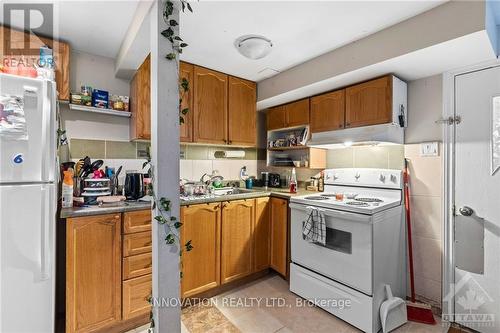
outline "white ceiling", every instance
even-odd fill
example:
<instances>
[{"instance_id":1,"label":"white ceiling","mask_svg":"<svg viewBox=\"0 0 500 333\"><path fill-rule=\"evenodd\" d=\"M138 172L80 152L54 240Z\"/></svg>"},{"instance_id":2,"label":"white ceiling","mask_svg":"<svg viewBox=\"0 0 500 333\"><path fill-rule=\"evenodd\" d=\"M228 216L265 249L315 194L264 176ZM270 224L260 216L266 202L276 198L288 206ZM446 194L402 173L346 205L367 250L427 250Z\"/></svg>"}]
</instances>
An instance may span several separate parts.
<instances>
[{"instance_id":1,"label":"white ceiling","mask_svg":"<svg viewBox=\"0 0 500 333\"><path fill-rule=\"evenodd\" d=\"M435 7L446 1L214 1L200 0L199 2L191 1L194 13L187 12L181 15L181 36L189 45L181 58L186 61L201 65L255 81L259 81L276 74L271 70L283 71L317 56L359 39ZM261 34L272 40L274 47L270 55L260 60L250 60L240 55L232 45L237 37L247 34Z\"/></svg>"}]
</instances>

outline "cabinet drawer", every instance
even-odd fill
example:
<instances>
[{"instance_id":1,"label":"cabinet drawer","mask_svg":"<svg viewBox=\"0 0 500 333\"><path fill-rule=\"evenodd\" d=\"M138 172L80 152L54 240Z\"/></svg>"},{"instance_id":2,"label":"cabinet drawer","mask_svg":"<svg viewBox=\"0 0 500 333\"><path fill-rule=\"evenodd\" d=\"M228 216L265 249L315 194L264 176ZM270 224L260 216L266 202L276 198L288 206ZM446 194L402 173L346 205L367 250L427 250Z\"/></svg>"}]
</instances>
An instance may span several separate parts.
<instances>
[{"instance_id":1,"label":"cabinet drawer","mask_svg":"<svg viewBox=\"0 0 500 333\"><path fill-rule=\"evenodd\" d=\"M139 254L151 252L152 250L152 236L150 231L147 232L137 233L134 234L124 235L123 242L123 256L126 257Z\"/></svg>"},{"instance_id":2,"label":"cabinet drawer","mask_svg":"<svg viewBox=\"0 0 500 333\"><path fill-rule=\"evenodd\" d=\"M150 311L151 306L148 301L148 300L152 293L152 275L150 274L145 276L132 279L123 282L123 297L122 316L124 320L146 314Z\"/></svg>"},{"instance_id":3,"label":"cabinet drawer","mask_svg":"<svg viewBox=\"0 0 500 333\"><path fill-rule=\"evenodd\" d=\"M124 214L123 223L124 227L123 229L125 234L135 233L139 232L150 231L151 229L151 222L152 218L150 210L144 210L140 211L125 212Z\"/></svg>"},{"instance_id":4,"label":"cabinet drawer","mask_svg":"<svg viewBox=\"0 0 500 333\"><path fill-rule=\"evenodd\" d=\"M146 253L144 254L131 256L129 257L123 258L123 280L127 280L131 278L142 276L147 274L151 274L152 270L152 253Z\"/></svg>"}]
</instances>

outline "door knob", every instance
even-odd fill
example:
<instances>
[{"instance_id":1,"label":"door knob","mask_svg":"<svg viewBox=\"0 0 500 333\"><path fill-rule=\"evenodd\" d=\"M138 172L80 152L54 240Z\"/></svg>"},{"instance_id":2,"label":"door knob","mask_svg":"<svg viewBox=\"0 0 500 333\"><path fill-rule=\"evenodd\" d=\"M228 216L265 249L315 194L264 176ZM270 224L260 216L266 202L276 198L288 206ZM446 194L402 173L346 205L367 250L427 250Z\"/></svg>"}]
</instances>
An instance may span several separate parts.
<instances>
[{"instance_id":1,"label":"door knob","mask_svg":"<svg viewBox=\"0 0 500 333\"><path fill-rule=\"evenodd\" d=\"M470 216L474 213L473 209L467 206L464 206L459 209L460 214L464 216Z\"/></svg>"}]
</instances>

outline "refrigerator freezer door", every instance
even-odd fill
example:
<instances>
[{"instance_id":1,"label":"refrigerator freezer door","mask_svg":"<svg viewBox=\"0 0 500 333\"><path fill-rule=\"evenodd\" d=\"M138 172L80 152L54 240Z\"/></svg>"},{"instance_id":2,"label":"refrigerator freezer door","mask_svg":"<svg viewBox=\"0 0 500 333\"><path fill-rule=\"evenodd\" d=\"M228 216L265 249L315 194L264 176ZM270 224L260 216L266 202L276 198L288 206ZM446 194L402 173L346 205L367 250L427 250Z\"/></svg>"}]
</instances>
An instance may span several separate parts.
<instances>
[{"instance_id":1,"label":"refrigerator freezer door","mask_svg":"<svg viewBox=\"0 0 500 333\"><path fill-rule=\"evenodd\" d=\"M24 98L24 115L26 123L26 138L20 139L0 134L0 184L28 182L54 182L56 166L56 117L55 84L51 81L27 78L4 74L0 74L0 96L18 96ZM4 111L3 117L2 121L6 121Z\"/></svg>"},{"instance_id":2,"label":"refrigerator freezer door","mask_svg":"<svg viewBox=\"0 0 500 333\"><path fill-rule=\"evenodd\" d=\"M55 276L55 237L56 187L52 184L40 185L0 185L0 332L54 332Z\"/></svg>"}]
</instances>

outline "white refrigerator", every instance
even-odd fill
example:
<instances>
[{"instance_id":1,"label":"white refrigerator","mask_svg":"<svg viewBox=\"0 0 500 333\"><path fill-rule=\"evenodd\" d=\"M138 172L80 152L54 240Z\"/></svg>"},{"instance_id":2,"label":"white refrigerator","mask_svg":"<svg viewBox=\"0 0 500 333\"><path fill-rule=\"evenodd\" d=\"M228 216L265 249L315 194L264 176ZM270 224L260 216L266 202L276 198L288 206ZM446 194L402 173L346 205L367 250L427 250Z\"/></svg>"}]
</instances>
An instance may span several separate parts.
<instances>
[{"instance_id":1,"label":"white refrigerator","mask_svg":"<svg viewBox=\"0 0 500 333\"><path fill-rule=\"evenodd\" d=\"M57 202L56 197L56 170L57 166L56 147L56 92L55 83L51 81L0 74L0 333L19 332L54 332L55 300L55 227Z\"/></svg>"}]
</instances>

